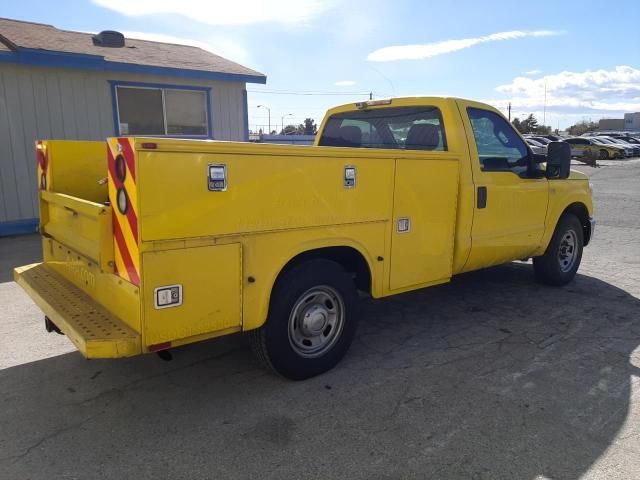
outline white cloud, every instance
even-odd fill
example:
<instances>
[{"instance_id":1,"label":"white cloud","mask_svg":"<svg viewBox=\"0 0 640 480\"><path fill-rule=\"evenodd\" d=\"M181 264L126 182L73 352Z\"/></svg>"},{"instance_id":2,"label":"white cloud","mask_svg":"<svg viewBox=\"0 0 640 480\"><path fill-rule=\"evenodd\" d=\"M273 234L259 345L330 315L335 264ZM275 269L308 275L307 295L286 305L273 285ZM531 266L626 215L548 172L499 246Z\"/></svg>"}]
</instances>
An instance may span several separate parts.
<instances>
[{"instance_id":1,"label":"white cloud","mask_svg":"<svg viewBox=\"0 0 640 480\"><path fill-rule=\"evenodd\" d=\"M170 35L158 33L130 31L122 31L126 38L145 40L160 42L194 46L218 55L230 60L245 64L251 63L250 54L246 48L232 40L223 38L215 38L204 40L187 39Z\"/></svg>"},{"instance_id":2,"label":"white cloud","mask_svg":"<svg viewBox=\"0 0 640 480\"><path fill-rule=\"evenodd\" d=\"M542 73L542 72L543 71L534 69L534 70L525 71L524 74L527 75L536 75Z\"/></svg>"},{"instance_id":3,"label":"white cloud","mask_svg":"<svg viewBox=\"0 0 640 480\"><path fill-rule=\"evenodd\" d=\"M402 60L417 60L429 58L465 49L483 43L508 40L518 39L526 37L543 37L548 36L559 35L563 32L549 31L550 30L531 31L519 31L515 31L499 32L484 36L472 38L448 40L424 44L393 46L386 47L373 51L367 56L367 60L372 61L380 62Z\"/></svg>"},{"instance_id":4,"label":"white cloud","mask_svg":"<svg viewBox=\"0 0 640 480\"><path fill-rule=\"evenodd\" d=\"M501 105L508 101L512 102L512 107L522 109L541 110L545 102L545 88L546 90L546 109L565 113L576 112L593 113L640 111L640 70L629 66L617 66L612 70L602 69L598 70L579 72L564 71L557 74L547 75L536 79L519 76L510 83L496 87L497 91L508 96L510 98L488 102Z\"/></svg>"},{"instance_id":5,"label":"white cloud","mask_svg":"<svg viewBox=\"0 0 640 480\"><path fill-rule=\"evenodd\" d=\"M346 86L351 86L356 85L357 82L352 80L339 80L341 81L336 81L334 85L343 87Z\"/></svg>"},{"instance_id":6,"label":"white cloud","mask_svg":"<svg viewBox=\"0 0 640 480\"><path fill-rule=\"evenodd\" d=\"M177 15L183 16L206 24L226 26L233 25L249 25L258 23L275 22L294 25L307 22L324 11L333 6L333 1L309 0L300 1L294 0L157 0L93 0L93 3L128 16L143 16L156 14Z\"/></svg>"}]
</instances>

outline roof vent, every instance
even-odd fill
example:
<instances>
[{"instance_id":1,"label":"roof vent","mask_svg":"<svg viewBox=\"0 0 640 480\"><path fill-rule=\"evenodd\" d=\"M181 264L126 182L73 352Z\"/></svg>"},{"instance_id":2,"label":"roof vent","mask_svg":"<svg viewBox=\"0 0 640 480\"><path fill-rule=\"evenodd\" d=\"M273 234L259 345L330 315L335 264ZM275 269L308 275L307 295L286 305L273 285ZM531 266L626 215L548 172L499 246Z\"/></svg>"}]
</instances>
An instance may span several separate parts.
<instances>
[{"instance_id":1,"label":"roof vent","mask_svg":"<svg viewBox=\"0 0 640 480\"><path fill-rule=\"evenodd\" d=\"M92 37L94 45L102 47L121 48L125 46L125 38L123 34L117 31L106 30L97 34Z\"/></svg>"}]
</instances>

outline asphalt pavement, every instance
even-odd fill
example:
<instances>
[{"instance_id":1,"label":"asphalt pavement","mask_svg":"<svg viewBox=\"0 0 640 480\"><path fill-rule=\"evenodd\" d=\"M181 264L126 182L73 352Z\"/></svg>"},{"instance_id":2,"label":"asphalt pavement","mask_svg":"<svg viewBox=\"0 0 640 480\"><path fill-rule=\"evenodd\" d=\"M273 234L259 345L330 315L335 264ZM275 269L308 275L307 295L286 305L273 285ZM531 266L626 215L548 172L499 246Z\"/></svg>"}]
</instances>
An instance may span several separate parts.
<instances>
[{"instance_id":1,"label":"asphalt pavement","mask_svg":"<svg viewBox=\"0 0 640 480\"><path fill-rule=\"evenodd\" d=\"M597 228L575 282L561 289L534 284L531 265L520 262L456 277L451 283L382 300L368 300L356 341L346 358L333 371L305 382L289 382L264 371L255 362L242 334L173 350L174 360L168 363L152 355L123 360L85 361L65 337L44 332L41 312L11 279L10 267L39 260L39 240L35 235L0 239L0 479L284 479L312 478L333 479L640 479L640 160L602 162L602 168L575 166L589 175L594 186Z\"/></svg>"}]
</instances>

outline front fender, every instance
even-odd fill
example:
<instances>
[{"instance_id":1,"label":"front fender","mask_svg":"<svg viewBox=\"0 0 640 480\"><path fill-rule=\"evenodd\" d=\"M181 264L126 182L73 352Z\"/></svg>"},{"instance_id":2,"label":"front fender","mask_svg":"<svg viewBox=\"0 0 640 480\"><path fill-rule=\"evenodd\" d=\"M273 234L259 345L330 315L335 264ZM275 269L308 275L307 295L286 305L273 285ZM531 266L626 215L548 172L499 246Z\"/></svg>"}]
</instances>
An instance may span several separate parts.
<instances>
[{"instance_id":1,"label":"front fender","mask_svg":"<svg viewBox=\"0 0 640 480\"><path fill-rule=\"evenodd\" d=\"M545 224L545 230L538 247L532 256L538 256L544 253L552 237L559 219L566 211L576 205L578 206L583 205L588 213L588 217L593 217L593 212L592 193L589 184L588 177L580 172L572 170L569 178L561 180L557 179L549 180L549 199Z\"/></svg>"}]
</instances>

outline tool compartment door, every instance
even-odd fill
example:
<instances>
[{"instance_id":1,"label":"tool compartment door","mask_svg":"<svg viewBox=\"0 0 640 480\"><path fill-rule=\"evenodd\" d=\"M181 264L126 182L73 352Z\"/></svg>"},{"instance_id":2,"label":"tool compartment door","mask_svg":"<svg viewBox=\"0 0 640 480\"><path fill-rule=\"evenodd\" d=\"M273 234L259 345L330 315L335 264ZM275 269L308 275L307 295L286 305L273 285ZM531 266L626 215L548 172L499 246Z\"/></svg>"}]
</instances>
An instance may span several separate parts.
<instances>
[{"instance_id":1,"label":"tool compartment door","mask_svg":"<svg viewBox=\"0 0 640 480\"><path fill-rule=\"evenodd\" d=\"M147 346L206 334L241 326L241 244L230 244L148 252L143 254L143 301L144 307L143 318L144 342ZM155 289L179 284L182 290L182 304L157 309Z\"/></svg>"},{"instance_id":2,"label":"tool compartment door","mask_svg":"<svg viewBox=\"0 0 640 480\"><path fill-rule=\"evenodd\" d=\"M389 291L405 289L450 278L452 274L452 268L458 188L458 163L456 159L445 157L414 160L410 159L396 159L392 234L391 235L391 263L389 279Z\"/></svg>"}]
</instances>

